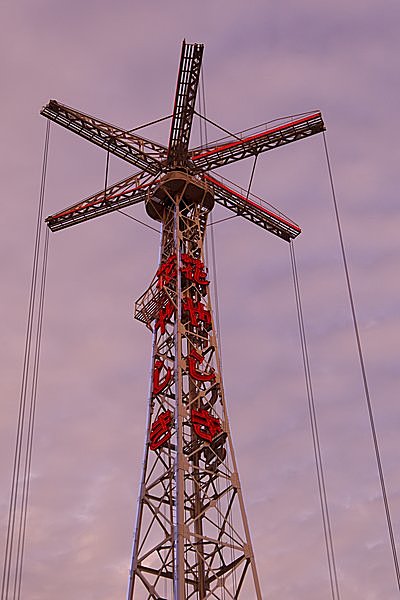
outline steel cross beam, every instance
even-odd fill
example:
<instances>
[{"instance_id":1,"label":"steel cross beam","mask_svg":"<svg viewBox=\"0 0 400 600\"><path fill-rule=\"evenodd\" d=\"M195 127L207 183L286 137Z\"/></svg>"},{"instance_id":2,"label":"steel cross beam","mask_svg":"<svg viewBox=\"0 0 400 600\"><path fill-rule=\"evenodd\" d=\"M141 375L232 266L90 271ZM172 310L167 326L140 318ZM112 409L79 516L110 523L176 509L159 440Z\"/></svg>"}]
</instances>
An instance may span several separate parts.
<instances>
[{"instance_id":1,"label":"steel cross beam","mask_svg":"<svg viewBox=\"0 0 400 600\"><path fill-rule=\"evenodd\" d=\"M264 206L261 200L249 194L245 195L228 187L225 182L205 174L203 179L211 186L215 201L236 214L244 218L287 241L296 237L301 233L300 227L284 215L274 212L270 207Z\"/></svg>"},{"instance_id":2,"label":"steel cross beam","mask_svg":"<svg viewBox=\"0 0 400 600\"><path fill-rule=\"evenodd\" d=\"M250 134L247 132L243 138L243 133L236 134L234 138L217 145L213 145L191 151L189 155L195 166L195 168L201 171L207 171L233 163L246 158L313 135L322 132L325 128L320 111L282 124L273 128L267 129Z\"/></svg>"},{"instance_id":3,"label":"steel cross beam","mask_svg":"<svg viewBox=\"0 0 400 600\"><path fill-rule=\"evenodd\" d=\"M129 206L143 201L150 196L159 181L152 176L145 172L141 172L132 176L132 175L120 181L65 209L46 218L49 228L53 231L57 231L88 220Z\"/></svg>"},{"instance_id":4,"label":"steel cross beam","mask_svg":"<svg viewBox=\"0 0 400 600\"><path fill-rule=\"evenodd\" d=\"M160 161L166 158L166 148L153 142L83 113L59 103L55 100L51 100L41 111L42 115L104 149L135 166L155 175L159 173L161 169Z\"/></svg>"},{"instance_id":5,"label":"steel cross beam","mask_svg":"<svg viewBox=\"0 0 400 600\"><path fill-rule=\"evenodd\" d=\"M183 41L182 48L175 99L168 149L168 165L173 168L186 166L188 156L188 149L193 117L201 67L204 46L201 44L187 44Z\"/></svg>"}]
</instances>

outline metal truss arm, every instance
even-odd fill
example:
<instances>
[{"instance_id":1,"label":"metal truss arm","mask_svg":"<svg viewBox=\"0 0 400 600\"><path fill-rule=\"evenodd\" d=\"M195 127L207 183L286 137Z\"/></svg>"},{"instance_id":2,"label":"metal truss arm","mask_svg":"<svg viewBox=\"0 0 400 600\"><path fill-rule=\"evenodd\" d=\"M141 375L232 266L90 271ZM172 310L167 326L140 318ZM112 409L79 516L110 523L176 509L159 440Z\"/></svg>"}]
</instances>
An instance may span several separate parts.
<instances>
[{"instance_id":1,"label":"metal truss arm","mask_svg":"<svg viewBox=\"0 0 400 600\"><path fill-rule=\"evenodd\" d=\"M259 127L256 132L248 131L236 134L234 138L208 147L195 149L189 153L191 159L198 170L206 171L223 166L266 151L321 132L326 129L320 112L316 112L271 128Z\"/></svg>"},{"instance_id":2,"label":"metal truss arm","mask_svg":"<svg viewBox=\"0 0 400 600\"><path fill-rule=\"evenodd\" d=\"M183 166L187 161L188 148L191 130L201 66L202 61L203 49L203 44L187 44L183 41L180 65L179 68L173 115L171 127L168 151L168 165L175 167Z\"/></svg>"},{"instance_id":3,"label":"metal truss arm","mask_svg":"<svg viewBox=\"0 0 400 600\"><path fill-rule=\"evenodd\" d=\"M137 167L155 175L161 170L161 161L166 158L166 148L147 139L140 137L93 117L61 104L54 100L50 101L41 111L42 115L73 132Z\"/></svg>"},{"instance_id":4,"label":"metal truss arm","mask_svg":"<svg viewBox=\"0 0 400 600\"><path fill-rule=\"evenodd\" d=\"M263 205L261 200L251 194L247 197L241 193L232 189L226 185L224 181L220 181L208 175L204 175L205 181L212 187L215 201L231 211L283 239L289 241L301 233L301 228L286 217L275 212L270 207Z\"/></svg>"},{"instance_id":5,"label":"metal truss arm","mask_svg":"<svg viewBox=\"0 0 400 600\"><path fill-rule=\"evenodd\" d=\"M56 231L105 214L143 201L151 192L158 182L151 175L144 173L139 173L112 185L105 190L100 191L84 200L46 218L46 222L52 231Z\"/></svg>"}]
</instances>

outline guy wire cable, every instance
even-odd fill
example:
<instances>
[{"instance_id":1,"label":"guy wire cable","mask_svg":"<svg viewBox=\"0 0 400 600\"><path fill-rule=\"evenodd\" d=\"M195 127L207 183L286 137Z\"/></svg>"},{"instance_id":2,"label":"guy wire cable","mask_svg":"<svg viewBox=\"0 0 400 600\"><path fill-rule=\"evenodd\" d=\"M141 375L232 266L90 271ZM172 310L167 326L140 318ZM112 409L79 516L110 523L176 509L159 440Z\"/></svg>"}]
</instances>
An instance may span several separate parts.
<instances>
[{"instance_id":1,"label":"guy wire cable","mask_svg":"<svg viewBox=\"0 0 400 600\"><path fill-rule=\"evenodd\" d=\"M27 439L27 446L24 469L23 482L23 487L18 538L13 595L13 600L20 600L23 568L23 562L25 546L29 493L34 432L37 401L37 392L39 373L40 357L44 307L47 269L49 238L50 230L46 226L40 283L39 304L38 308L34 357L34 361L31 390Z\"/></svg>"},{"instance_id":2,"label":"guy wire cable","mask_svg":"<svg viewBox=\"0 0 400 600\"><path fill-rule=\"evenodd\" d=\"M207 233L205 236L205 241L207 260L211 260L213 276L213 283L215 314L215 322L219 353L219 363L222 376L222 353L220 329L219 312L218 293L216 272L215 251L215 239L213 233L213 218L211 210L210 217L210 224L206 227L211 227L211 239L209 244ZM207 119L202 117L201 112L205 115L206 111L205 98L205 91L203 67L201 67L200 76L199 113L197 113L199 117L200 137L200 145L208 144L207 125ZM218 498L216 507L217 511L217 519L219 530L222 526L222 520L220 492L220 485L218 479L216 485ZM223 595L221 600L226 600L226 594L225 585L222 586Z\"/></svg>"},{"instance_id":3,"label":"guy wire cable","mask_svg":"<svg viewBox=\"0 0 400 600\"><path fill-rule=\"evenodd\" d=\"M211 260L213 276L214 301L215 311L215 318L217 338L219 349L219 356L221 373L222 375L223 369L221 337L220 324L219 305L218 294L217 273L216 264L215 243L214 228L212 227L213 223L212 211L210 214L211 241L210 245L211 251ZM204 118L199 114L200 118L200 140L202 146L203 142L206 146L208 142L206 119L206 110L205 89L203 69L202 67L201 70L199 104L203 114ZM202 124L204 128L204 141L203 139ZM206 250L208 245L206 235Z\"/></svg>"},{"instance_id":4,"label":"guy wire cable","mask_svg":"<svg viewBox=\"0 0 400 600\"><path fill-rule=\"evenodd\" d=\"M378 471L382 494L394 564L398 588L400 589L400 571L393 529L389 504L377 436L367 378L362 346L361 341L352 290L348 265L341 223L330 161L325 132L323 132L323 140L326 160L337 227L339 238L347 288L351 310L353 325L364 389L365 397L374 447Z\"/></svg>"},{"instance_id":5,"label":"guy wire cable","mask_svg":"<svg viewBox=\"0 0 400 600\"><path fill-rule=\"evenodd\" d=\"M45 189L50 131L50 122L48 122L46 128L38 208L31 281L29 299L28 315L23 362L19 407L15 447L13 464L6 538L2 577L1 600L7 600L9 588L13 558L13 552L16 516L17 516L18 496L20 480L21 457L25 424L25 417L28 388L28 383L30 368L31 348L36 301L37 279L39 263L41 234Z\"/></svg>"},{"instance_id":6,"label":"guy wire cable","mask_svg":"<svg viewBox=\"0 0 400 600\"><path fill-rule=\"evenodd\" d=\"M327 497L323 464L319 438L318 427L315 405L307 344L301 300L299 281L293 239L289 244L293 278L295 296L299 329L304 371L308 405L313 445L322 518L331 590L332 600L340 600L340 596L338 582L333 542Z\"/></svg>"}]
</instances>

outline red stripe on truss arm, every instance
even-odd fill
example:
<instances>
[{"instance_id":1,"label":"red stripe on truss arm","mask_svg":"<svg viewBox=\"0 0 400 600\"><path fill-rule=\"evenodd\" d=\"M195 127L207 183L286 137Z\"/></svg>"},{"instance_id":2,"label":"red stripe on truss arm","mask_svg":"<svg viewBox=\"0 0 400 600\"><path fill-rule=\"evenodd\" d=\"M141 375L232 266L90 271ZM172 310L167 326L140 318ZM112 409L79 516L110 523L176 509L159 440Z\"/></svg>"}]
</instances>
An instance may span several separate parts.
<instances>
[{"instance_id":1,"label":"red stripe on truss arm","mask_svg":"<svg viewBox=\"0 0 400 600\"><path fill-rule=\"evenodd\" d=\"M199 159L230 148L239 146L240 145L271 134L280 131L287 129L296 125L303 123L321 116L320 112L302 118L285 124L253 135L242 139L231 142L221 146L218 146L209 150L206 150L199 154L191 156L191 160L195 161Z\"/></svg>"},{"instance_id":2,"label":"red stripe on truss arm","mask_svg":"<svg viewBox=\"0 0 400 600\"><path fill-rule=\"evenodd\" d=\"M226 191L232 194L241 200L251 205L265 213L289 227L301 233L301 229L297 225L292 222L287 220L258 204L249 199L228 187L221 182L206 174L202 177L218 187L222 188Z\"/></svg>"},{"instance_id":3,"label":"red stripe on truss arm","mask_svg":"<svg viewBox=\"0 0 400 600\"><path fill-rule=\"evenodd\" d=\"M81 203L62 212L52 215L46 219L46 222L54 220L74 213L80 210L84 209L89 208L97 204L105 201L107 202L119 197L124 194L142 189L151 185L158 183L159 179L155 181L148 182L141 185L113 195L105 198L103 194L103 196L91 202L82 201Z\"/></svg>"}]
</instances>

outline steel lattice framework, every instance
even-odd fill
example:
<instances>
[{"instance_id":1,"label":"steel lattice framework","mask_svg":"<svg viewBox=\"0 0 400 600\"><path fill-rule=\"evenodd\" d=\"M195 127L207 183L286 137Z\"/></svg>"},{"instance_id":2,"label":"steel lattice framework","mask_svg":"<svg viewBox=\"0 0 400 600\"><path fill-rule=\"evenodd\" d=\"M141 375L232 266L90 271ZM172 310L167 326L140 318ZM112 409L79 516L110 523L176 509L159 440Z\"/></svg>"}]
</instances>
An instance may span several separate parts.
<instances>
[{"instance_id":1,"label":"steel lattice framework","mask_svg":"<svg viewBox=\"0 0 400 600\"><path fill-rule=\"evenodd\" d=\"M148 289L135 304L135 316L153 332L152 379L149 399L145 447L127 600L237 599L262 598L229 426L203 248L208 216L215 202L289 242L300 233L300 228L292 221L257 198L208 172L213 169L322 132L324 125L320 112L304 114L298 118L246 131L207 146L188 150L203 55L203 44L187 44L183 41L169 142L166 147L51 100L41 111L44 116L135 166L139 172L47 218L48 227L55 231L143 201L150 216L162 224L160 264Z\"/></svg>"}]
</instances>

